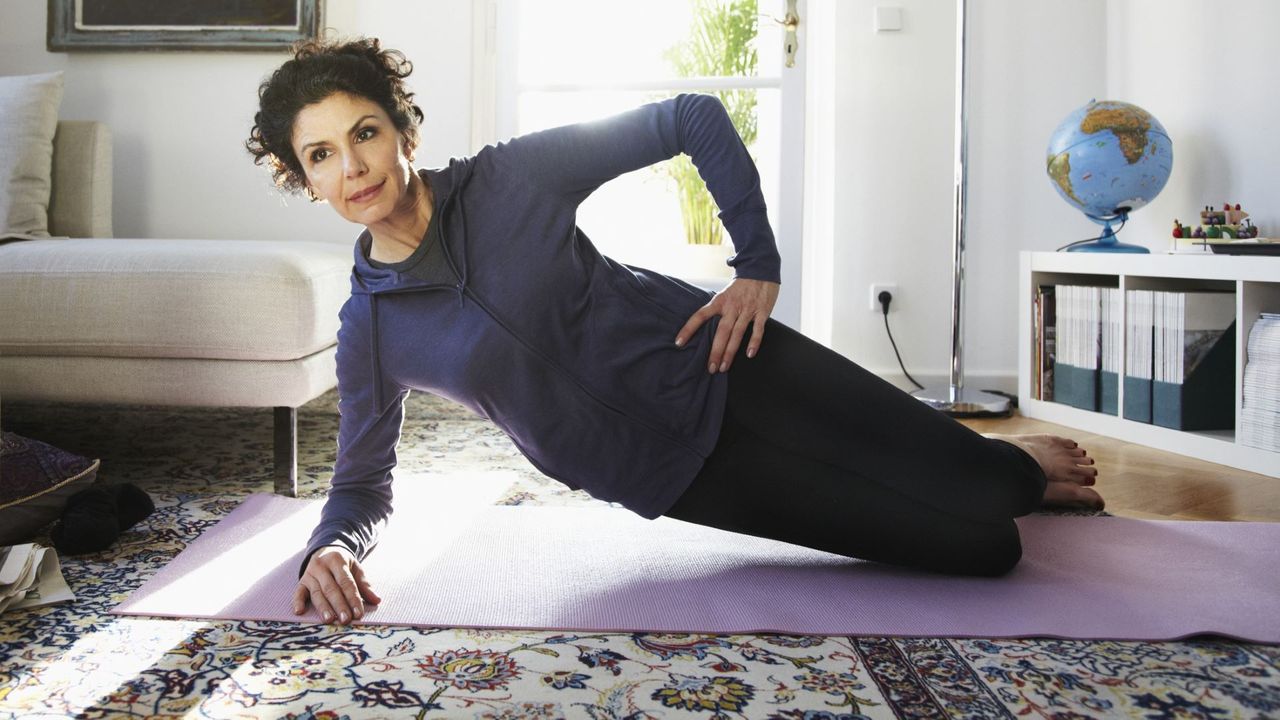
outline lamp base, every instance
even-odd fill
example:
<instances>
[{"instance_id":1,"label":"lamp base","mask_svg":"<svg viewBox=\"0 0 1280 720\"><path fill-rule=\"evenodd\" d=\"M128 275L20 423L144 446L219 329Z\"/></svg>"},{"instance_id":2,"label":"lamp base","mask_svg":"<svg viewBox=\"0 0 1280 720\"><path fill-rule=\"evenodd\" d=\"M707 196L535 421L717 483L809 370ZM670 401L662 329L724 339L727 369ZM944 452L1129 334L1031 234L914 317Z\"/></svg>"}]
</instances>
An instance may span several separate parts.
<instances>
[{"instance_id":1,"label":"lamp base","mask_svg":"<svg viewBox=\"0 0 1280 720\"><path fill-rule=\"evenodd\" d=\"M927 387L911 394L935 409L953 417L1007 417L1013 413L1009 398L964 387L957 389L950 385Z\"/></svg>"}]
</instances>

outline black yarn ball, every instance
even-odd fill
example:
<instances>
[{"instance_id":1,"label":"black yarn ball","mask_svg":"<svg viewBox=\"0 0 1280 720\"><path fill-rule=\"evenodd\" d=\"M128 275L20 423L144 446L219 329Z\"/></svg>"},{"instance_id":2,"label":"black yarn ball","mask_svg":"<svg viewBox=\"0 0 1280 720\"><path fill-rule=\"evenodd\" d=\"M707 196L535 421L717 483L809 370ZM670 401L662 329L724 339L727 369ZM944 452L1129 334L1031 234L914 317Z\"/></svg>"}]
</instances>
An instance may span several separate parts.
<instances>
[{"instance_id":1,"label":"black yarn ball","mask_svg":"<svg viewBox=\"0 0 1280 720\"><path fill-rule=\"evenodd\" d=\"M109 547L119 535L115 494L103 486L92 486L71 496L64 507L62 515L49 532L55 548L65 556L95 552Z\"/></svg>"},{"instance_id":2,"label":"black yarn ball","mask_svg":"<svg viewBox=\"0 0 1280 720\"><path fill-rule=\"evenodd\" d=\"M148 516L154 511L154 503L146 492L134 485L125 483L112 485L94 485L70 497L60 518L51 529L50 536L55 548L64 555L75 555L102 551L110 547L122 532Z\"/></svg>"},{"instance_id":3,"label":"black yarn ball","mask_svg":"<svg viewBox=\"0 0 1280 720\"><path fill-rule=\"evenodd\" d=\"M154 503L150 497L145 491L133 484L126 483L114 486L116 494L118 527L123 532L149 516L155 509Z\"/></svg>"}]
</instances>

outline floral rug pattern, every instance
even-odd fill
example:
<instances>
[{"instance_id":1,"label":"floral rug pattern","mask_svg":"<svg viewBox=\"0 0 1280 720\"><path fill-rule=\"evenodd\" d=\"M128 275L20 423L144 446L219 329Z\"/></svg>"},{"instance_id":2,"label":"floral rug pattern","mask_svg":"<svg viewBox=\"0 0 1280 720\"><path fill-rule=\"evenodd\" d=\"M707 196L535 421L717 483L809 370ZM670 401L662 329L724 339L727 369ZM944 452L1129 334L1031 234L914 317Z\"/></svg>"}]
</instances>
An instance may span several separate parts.
<instances>
[{"instance_id":1,"label":"floral rug pattern","mask_svg":"<svg viewBox=\"0 0 1280 720\"><path fill-rule=\"evenodd\" d=\"M586 634L377 626L346 628L293 623L200 621L110 616L109 611L200 534L254 492L271 491L271 412L237 409L5 405L4 429L100 460L102 481L135 483L151 493L158 509L105 552L63 559L63 570L78 599L72 603L18 611L0 617L0 718L278 718L316 720L351 718L769 718L805 720L860 718L1280 718L1280 648L1211 638L1162 643L752 635ZM539 475L494 426L428 394L410 395L398 459L404 471L513 470L519 477L501 504L593 505L599 502ZM321 498L332 470L338 421L333 390L298 410L300 495Z\"/></svg>"}]
</instances>

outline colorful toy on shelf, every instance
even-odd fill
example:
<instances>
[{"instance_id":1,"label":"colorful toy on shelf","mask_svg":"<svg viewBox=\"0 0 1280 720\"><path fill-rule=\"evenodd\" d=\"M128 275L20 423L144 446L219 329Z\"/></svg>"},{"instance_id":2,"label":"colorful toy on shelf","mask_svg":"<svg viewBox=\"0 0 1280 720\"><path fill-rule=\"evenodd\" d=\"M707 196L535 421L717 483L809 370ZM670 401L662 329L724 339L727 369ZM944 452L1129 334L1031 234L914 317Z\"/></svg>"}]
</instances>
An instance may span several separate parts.
<instances>
[{"instance_id":1,"label":"colorful toy on shelf","mask_svg":"<svg viewBox=\"0 0 1280 720\"><path fill-rule=\"evenodd\" d=\"M1252 240L1259 237L1259 229L1249 218L1249 213L1243 211L1240 204L1223 203L1221 211L1207 205L1199 212L1201 223L1193 229L1175 218L1171 235L1173 239L1172 252L1210 252L1210 245Z\"/></svg>"},{"instance_id":2,"label":"colorful toy on shelf","mask_svg":"<svg viewBox=\"0 0 1280 720\"><path fill-rule=\"evenodd\" d=\"M1242 211L1240 204L1223 203L1223 210L1216 210L1207 205L1200 213L1201 224L1193 230L1188 226L1182 224L1175 218L1172 236L1176 239L1240 239L1257 238L1259 229L1249 220L1249 213Z\"/></svg>"},{"instance_id":3,"label":"colorful toy on shelf","mask_svg":"<svg viewBox=\"0 0 1280 720\"><path fill-rule=\"evenodd\" d=\"M1209 226L1214 226L1226 224L1226 213L1229 209L1229 205L1224 205L1224 211L1218 211L1214 210L1209 206L1205 206L1205 209L1201 211L1200 215L1202 224Z\"/></svg>"}]
</instances>

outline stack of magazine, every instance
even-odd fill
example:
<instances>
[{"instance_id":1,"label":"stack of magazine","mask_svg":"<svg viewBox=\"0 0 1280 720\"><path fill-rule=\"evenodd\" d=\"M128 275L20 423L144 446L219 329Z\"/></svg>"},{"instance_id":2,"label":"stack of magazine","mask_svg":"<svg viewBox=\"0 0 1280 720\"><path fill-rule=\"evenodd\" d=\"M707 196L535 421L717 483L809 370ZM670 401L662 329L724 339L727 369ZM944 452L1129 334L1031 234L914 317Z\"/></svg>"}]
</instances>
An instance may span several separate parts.
<instances>
[{"instance_id":1,"label":"stack of magazine","mask_svg":"<svg viewBox=\"0 0 1280 720\"><path fill-rule=\"evenodd\" d=\"M1250 330L1243 381L1243 402L1241 423L1242 443L1249 446L1274 451L1280 451L1280 313L1262 313Z\"/></svg>"},{"instance_id":2,"label":"stack of magazine","mask_svg":"<svg viewBox=\"0 0 1280 720\"><path fill-rule=\"evenodd\" d=\"M1229 290L1188 289L1167 291L1130 289L1123 298L1118 288L1061 284L1040 286L1033 300L1033 397L1179 430L1235 430L1235 294ZM1124 408L1118 406L1123 383Z\"/></svg>"},{"instance_id":3,"label":"stack of magazine","mask_svg":"<svg viewBox=\"0 0 1280 720\"><path fill-rule=\"evenodd\" d=\"M1040 398L1092 411L1099 411L1114 415L1118 413L1118 386L1122 363L1122 314L1119 288L1064 285L1040 287L1033 309L1036 335L1035 366L1037 370L1036 386Z\"/></svg>"},{"instance_id":4,"label":"stack of magazine","mask_svg":"<svg viewBox=\"0 0 1280 720\"><path fill-rule=\"evenodd\" d=\"M1235 430L1235 325L1236 297L1233 291L1153 291L1150 298L1152 303L1152 370L1150 388L1150 423L1181 430ZM1134 376L1125 388L1142 381Z\"/></svg>"},{"instance_id":5,"label":"stack of magazine","mask_svg":"<svg viewBox=\"0 0 1280 720\"><path fill-rule=\"evenodd\" d=\"M56 552L53 548L28 543L19 545L0 547L0 615L9 610L38 606L68 600L75 599L64 579Z\"/></svg>"}]
</instances>

